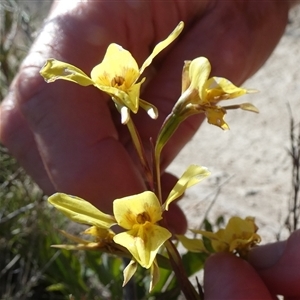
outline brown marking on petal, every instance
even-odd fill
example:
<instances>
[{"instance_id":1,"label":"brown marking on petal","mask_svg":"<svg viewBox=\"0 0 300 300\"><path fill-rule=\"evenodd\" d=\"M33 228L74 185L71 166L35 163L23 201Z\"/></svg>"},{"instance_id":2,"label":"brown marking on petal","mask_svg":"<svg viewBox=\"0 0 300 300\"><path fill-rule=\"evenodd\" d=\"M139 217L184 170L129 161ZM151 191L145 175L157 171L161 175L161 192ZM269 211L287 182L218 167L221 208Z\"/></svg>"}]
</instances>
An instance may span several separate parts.
<instances>
[{"instance_id":1,"label":"brown marking on petal","mask_svg":"<svg viewBox=\"0 0 300 300\"><path fill-rule=\"evenodd\" d=\"M121 76L115 76L111 81L111 86L114 87L118 87L122 86L125 81L125 78Z\"/></svg>"},{"instance_id":2,"label":"brown marking on petal","mask_svg":"<svg viewBox=\"0 0 300 300\"><path fill-rule=\"evenodd\" d=\"M136 219L137 223L142 224L146 223L147 221L150 222L151 220L151 219L148 213L147 212L143 212L143 213L137 215Z\"/></svg>"}]
</instances>

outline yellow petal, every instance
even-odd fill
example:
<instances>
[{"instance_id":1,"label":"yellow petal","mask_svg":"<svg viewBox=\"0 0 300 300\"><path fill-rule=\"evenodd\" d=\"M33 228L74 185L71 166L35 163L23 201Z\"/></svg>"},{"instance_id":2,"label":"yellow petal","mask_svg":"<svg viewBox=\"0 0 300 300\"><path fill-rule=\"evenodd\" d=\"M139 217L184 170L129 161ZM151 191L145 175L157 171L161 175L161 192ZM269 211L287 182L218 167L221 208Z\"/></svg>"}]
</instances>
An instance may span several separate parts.
<instances>
[{"instance_id":1,"label":"yellow petal","mask_svg":"<svg viewBox=\"0 0 300 300\"><path fill-rule=\"evenodd\" d=\"M149 66L156 55L158 54L176 39L182 31L184 26L184 22L180 22L170 35L164 40L158 43L155 47L150 55L143 64L141 68L140 69L140 74L142 74L145 69L145 68Z\"/></svg>"},{"instance_id":2,"label":"yellow petal","mask_svg":"<svg viewBox=\"0 0 300 300\"><path fill-rule=\"evenodd\" d=\"M207 89L207 93L206 97L209 102L215 102L217 101L231 99L239 97L247 93L247 90L243 88L240 88L236 86L228 80L224 78L218 77L214 77L209 79L209 81L206 87Z\"/></svg>"},{"instance_id":3,"label":"yellow petal","mask_svg":"<svg viewBox=\"0 0 300 300\"><path fill-rule=\"evenodd\" d=\"M236 250L240 252L242 250L247 251L252 247L257 244L261 241L261 239L259 235L255 233L254 233L247 239L234 239L230 244L230 250L232 253L235 249Z\"/></svg>"},{"instance_id":4,"label":"yellow petal","mask_svg":"<svg viewBox=\"0 0 300 300\"><path fill-rule=\"evenodd\" d=\"M210 231L198 230L191 229L192 232L195 233L200 234L205 237L212 240L219 240L219 237L216 235L217 234Z\"/></svg>"},{"instance_id":5,"label":"yellow petal","mask_svg":"<svg viewBox=\"0 0 300 300\"><path fill-rule=\"evenodd\" d=\"M225 231L224 229L220 229L215 233L209 231L197 230L191 230L192 232L200 234L204 237L205 237L211 240L211 244L215 252L228 252L229 250L229 243L227 243L225 242L223 237L225 233Z\"/></svg>"},{"instance_id":6,"label":"yellow petal","mask_svg":"<svg viewBox=\"0 0 300 300\"><path fill-rule=\"evenodd\" d=\"M131 90L124 91L115 87L108 86L96 84L95 86L99 89L108 94L111 96L113 101L118 105L122 105L127 106L132 112L136 113L138 109L139 91L140 87L140 83L133 85L135 86L131 88Z\"/></svg>"},{"instance_id":7,"label":"yellow petal","mask_svg":"<svg viewBox=\"0 0 300 300\"><path fill-rule=\"evenodd\" d=\"M91 73L91 77L94 82L98 85L114 86L113 82L115 78L122 78L124 81L125 89L129 88L138 78L140 74L139 71L138 66L135 60L132 56L130 52L123 48L118 44L112 43L108 47L105 55L103 61L92 69Z\"/></svg>"},{"instance_id":8,"label":"yellow petal","mask_svg":"<svg viewBox=\"0 0 300 300\"><path fill-rule=\"evenodd\" d=\"M198 239L192 239L187 237L183 235L175 235L185 248L191 252L207 252L207 251L204 245L202 240Z\"/></svg>"},{"instance_id":9,"label":"yellow petal","mask_svg":"<svg viewBox=\"0 0 300 300\"><path fill-rule=\"evenodd\" d=\"M241 109L248 111L255 112L255 113L259 113L259 111L253 104L249 103L244 103L239 105Z\"/></svg>"},{"instance_id":10,"label":"yellow petal","mask_svg":"<svg viewBox=\"0 0 300 300\"><path fill-rule=\"evenodd\" d=\"M85 244L71 245L51 245L52 248L56 248L68 250L97 250L102 247L98 245L100 243L90 242Z\"/></svg>"},{"instance_id":11,"label":"yellow petal","mask_svg":"<svg viewBox=\"0 0 300 300\"><path fill-rule=\"evenodd\" d=\"M229 128L228 124L224 121L224 117L226 113L226 110L221 107L217 106L213 106L205 108L205 114L207 118L209 124L215 125L223 129L224 130L228 130Z\"/></svg>"},{"instance_id":12,"label":"yellow petal","mask_svg":"<svg viewBox=\"0 0 300 300\"><path fill-rule=\"evenodd\" d=\"M182 94L187 90L191 83L191 80L189 76L189 70L191 62L192 61L184 61L184 66L182 72L182 85L181 94Z\"/></svg>"},{"instance_id":13,"label":"yellow petal","mask_svg":"<svg viewBox=\"0 0 300 300\"><path fill-rule=\"evenodd\" d=\"M241 239L248 240L257 230L258 229L254 221L254 218L248 217L244 219L234 216L236 217L231 217L225 229L226 234L225 237L226 241L231 241L234 239Z\"/></svg>"},{"instance_id":14,"label":"yellow petal","mask_svg":"<svg viewBox=\"0 0 300 300\"><path fill-rule=\"evenodd\" d=\"M90 203L78 197L72 196L66 194L60 193L56 193L48 198L48 201L60 211L63 213L69 218L74 221L79 223L93 225L97 227L104 228L108 228L117 222L116 221L113 216L104 213L99 210Z\"/></svg>"},{"instance_id":15,"label":"yellow petal","mask_svg":"<svg viewBox=\"0 0 300 300\"><path fill-rule=\"evenodd\" d=\"M56 80L61 79L77 83L78 84L84 86L88 86L94 84L94 83L83 71L76 67L70 64L65 63L54 59L48 59L46 63L40 71L40 73L44 78L47 82L53 82Z\"/></svg>"},{"instance_id":16,"label":"yellow petal","mask_svg":"<svg viewBox=\"0 0 300 300\"><path fill-rule=\"evenodd\" d=\"M119 244L128 249L138 263L143 267L148 269L152 264L159 249L164 242L171 237L171 233L166 229L160 226L149 223L142 225L138 225L133 229L116 235L113 239L115 243Z\"/></svg>"},{"instance_id":17,"label":"yellow petal","mask_svg":"<svg viewBox=\"0 0 300 300\"><path fill-rule=\"evenodd\" d=\"M131 260L130 262L123 271L124 281L123 279L123 284L122 286L124 287L132 277L135 273L137 269L137 264L135 260Z\"/></svg>"},{"instance_id":18,"label":"yellow petal","mask_svg":"<svg viewBox=\"0 0 300 300\"><path fill-rule=\"evenodd\" d=\"M155 258L152 264L150 269L151 279L149 288L149 292L153 291L152 290L158 282L160 277L160 273L158 265L156 260Z\"/></svg>"},{"instance_id":19,"label":"yellow petal","mask_svg":"<svg viewBox=\"0 0 300 300\"><path fill-rule=\"evenodd\" d=\"M206 96L204 87L207 80L211 71L211 67L210 63L208 59L204 57L198 57L191 62L189 69L189 76L191 81L190 88L198 91L200 99L198 100L200 105L206 103Z\"/></svg>"},{"instance_id":20,"label":"yellow petal","mask_svg":"<svg viewBox=\"0 0 300 300\"><path fill-rule=\"evenodd\" d=\"M74 235L70 234L63 230L59 230L59 232L72 241L78 244L87 244L91 242L87 240L85 240Z\"/></svg>"},{"instance_id":21,"label":"yellow petal","mask_svg":"<svg viewBox=\"0 0 300 300\"><path fill-rule=\"evenodd\" d=\"M139 103L140 97L140 93L141 85L145 80L145 78L139 82L132 85L131 88L127 91L128 95L128 99L126 98L123 99L125 105L128 106L133 113L137 113L139 107L140 101Z\"/></svg>"},{"instance_id":22,"label":"yellow petal","mask_svg":"<svg viewBox=\"0 0 300 300\"><path fill-rule=\"evenodd\" d=\"M243 104L239 104L224 106L221 107L227 111L228 110L239 109L243 109L243 110L252 112L259 113L259 111L253 104L249 103L241 103Z\"/></svg>"},{"instance_id":23,"label":"yellow petal","mask_svg":"<svg viewBox=\"0 0 300 300\"><path fill-rule=\"evenodd\" d=\"M198 183L204 179L206 177L210 175L210 173L207 169L207 168L195 165L192 165L188 167L188 168L184 173L179 179L174 187L171 191L167 198L166 202L164 203L163 210L168 210L169 204L176 199L180 197L184 193L186 189Z\"/></svg>"},{"instance_id":24,"label":"yellow petal","mask_svg":"<svg viewBox=\"0 0 300 300\"><path fill-rule=\"evenodd\" d=\"M149 222L154 223L158 222L161 218L162 212L161 207L159 201L154 193L149 191L144 192L136 195L126 197L119 199L114 200L113 207L114 215L117 221L120 226L126 229L131 229L135 224L139 224L138 216L144 216Z\"/></svg>"},{"instance_id":25,"label":"yellow petal","mask_svg":"<svg viewBox=\"0 0 300 300\"><path fill-rule=\"evenodd\" d=\"M88 228L82 233L85 234L90 235L94 237L98 242L101 241L105 240L107 241L112 240L112 239L115 234L112 230L104 228L100 228L95 226L93 226Z\"/></svg>"}]
</instances>

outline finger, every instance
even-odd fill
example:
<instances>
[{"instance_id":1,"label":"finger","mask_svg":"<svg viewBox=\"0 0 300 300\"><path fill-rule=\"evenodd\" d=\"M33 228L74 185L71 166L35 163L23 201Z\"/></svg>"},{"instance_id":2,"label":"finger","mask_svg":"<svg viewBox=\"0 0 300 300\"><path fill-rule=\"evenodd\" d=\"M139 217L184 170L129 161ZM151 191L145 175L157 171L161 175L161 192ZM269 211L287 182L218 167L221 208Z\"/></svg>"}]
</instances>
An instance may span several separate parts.
<instances>
[{"instance_id":1,"label":"finger","mask_svg":"<svg viewBox=\"0 0 300 300\"><path fill-rule=\"evenodd\" d=\"M289 297L300 297L300 288L299 284L300 280L300 254L299 250L300 246L300 229L299 231L294 232L286 242L279 242L255 248L250 252L249 261L257 270L264 282L273 293L283 295Z\"/></svg>"},{"instance_id":2,"label":"finger","mask_svg":"<svg viewBox=\"0 0 300 300\"><path fill-rule=\"evenodd\" d=\"M204 285L205 299L228 299L232 300L237 299L237 300L241 299L245 300L262 299L266 300L273 299L271 295L261 279L252 266L245 261L229 253L218 253L208 258L205 264L204 275Z\"/></svg>"},{"instance_id":3,"label":"finger","mask_svg":"<svg viewBox=\"0 0 300 300\"><path fill-rule=\"evenodd\" d=\"M0 110L0 141L6 145L17 145L14 147L10 147L10 152L22 165L28 172L28 173L44 191L45 193L50 194L54 192L55 190L51 182L45 169L39 153L32 133L23 117L18 109L16 109L14 103L10 99L15 96L11 96L6 98L1 105Z\"/></svg>"}]
</instances>

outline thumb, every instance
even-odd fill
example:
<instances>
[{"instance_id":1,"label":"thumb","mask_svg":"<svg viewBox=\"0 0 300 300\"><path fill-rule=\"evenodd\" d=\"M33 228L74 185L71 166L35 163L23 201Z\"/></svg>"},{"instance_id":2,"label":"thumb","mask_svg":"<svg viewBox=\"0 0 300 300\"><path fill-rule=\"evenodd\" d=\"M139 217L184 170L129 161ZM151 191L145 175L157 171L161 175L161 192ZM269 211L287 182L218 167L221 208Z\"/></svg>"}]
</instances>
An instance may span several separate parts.
<instances>
[{"instance_id":1,"label":"thumb","mask_svg":"<svg viewBox=\"0 0 300 300\"><path fill-rule=\"evenodd\" d=\"M209 257L205 264L204 273L204 281L205 299L228 299L232 300L237 299L249 300L258 299L264 299L266 300L273 299L270 293L253 267L246 261L228 253L219 253Z\"/></svg>"}]
</instances>

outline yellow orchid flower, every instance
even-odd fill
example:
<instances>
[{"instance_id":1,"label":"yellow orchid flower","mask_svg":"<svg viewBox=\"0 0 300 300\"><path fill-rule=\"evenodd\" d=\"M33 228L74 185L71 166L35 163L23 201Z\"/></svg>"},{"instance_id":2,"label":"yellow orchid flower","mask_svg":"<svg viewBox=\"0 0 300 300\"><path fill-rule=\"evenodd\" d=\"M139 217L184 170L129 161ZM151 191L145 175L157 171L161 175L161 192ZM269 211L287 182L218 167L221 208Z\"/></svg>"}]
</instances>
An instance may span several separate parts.
<instances>
[{"instance_id":1,"label":"yellow orchid flower","mask_svg":"<svg viewBox=\"0 0 300 300\"><path fill-rule=\"evenodd\" d=\"M93 85L111 96L118 110L121 114L121 120L124 125L128 122L130 115L130 111L137 113L139 106L146 110L150 117L155 118L158 116L157 109L151 104L139 98L141 85L146 80L143 78L137 82L143 72L151 63L155 56L161 52L165 48L176 39L183 29L184 24L181 21L171 34L167 38L156 45L150 55L145 61L140 68L130 52L126 50L119 45L113 43L108 46L106 53L102 62L94 67L91 72L91 76L86 75L82 70L70 64L53 59L48 59L40 73L47 82L52 82L58 79L62 79L74 82L80 85L85 86Z\"/></svg>"},{"instance_id":2,"label":"yellow orchid flower","mask_svg":"<svg viewBox=\"0 0 300 300\"><path fill-rule=\"evenodd\" d=\"M177 113L183 110L187 115L199 112L203 112L205 113L209 123L217 126L225 130L230 128L224 120L224 115L226 114L226 110L241 108L241 109L258 113L258 109L253 105L249 103L244 103L239 105L225 106L216 105L219 101L233 99L248 93L257 92L253 90L249 90L235 86L227 79L219 77L209 77L211 70L211 66L209 60L204 57L199 57L191 61L186 61L183 69L182 82L182 95L175 106L173 111Z\"/></svg>"},{"instance_id":3,"label":"yellow orchid flower","mask_svg":"<svg viewBox=\"0 0 300 300\"><path fill-rule=\"evenodd\" d=\"M55 247L70 249L97 249L101 248L102 251L119 255L128 256L128 251L133 257L133 261L135 261L145 268L150 269L151 279L150 290L155 285L159 278L159 269L156 260L156 256L160 248L172 235L170 231L158 224L163 217L163 212L168 209L170 204L184 193L187 188L192 186L204 179L209 173L206 168L194 165L191 165L182 175L171 191L164 204L162 205L155 194L149 190L142 193L114 200L113 203L113 210L114 216L103 213L87 201L80 198L61 193L57 193L49 197L48 201L73 221L84 224L93 225L84 232L92 236L96 240L92 242L64 233L69 238L78 244L76 245L56 245ZM128 282L135 272L137 266L132 261L124 271L124 285ZM116 234L109 228L117 224L127 231Z\"/></svg>"},{"instance_id":4,"label":"yellow orchid flower","mask_svg":"<svg viewBox=\"0 0 300 300\"><path fill-rule=\"evenodd\" d=\"M255 219L252 217L247 217L243 219L239 217L231 217L228 223L224 229L220 229L215 233L206 231L198 230L191 230L195 233L198 233L207 238L211 240L212 246L215 252L231 252L238 253L241 257L245 257L250 249L262 240L257 233L258 228L255 223Z\"/></svg>"},{"instance_id":5,"label":"yellow orchid flower","mask_svg":"<svg viewBox=\"0 0 300 300\"><path fill-rule=\"evenodd\" d=\"M167 239L171 238L171 233L166 229L156 224L162 219L162 208L156 196L153 192L147 191L140 194L114 200L113 205L114 214L119 226L120 226L128 230L118 234L113 238L116 243L121 245L126 248L133 256L136 261L144 268L150 268L154 260L159 249Z\"/></svg>"},{"instance_id":6,"label":"yellow orchid flower","mask_svg":"<svg viewBox=\"0 0 300 300\"><path fill-rule=\"evenodd\" d=\"M159 249L167 239L171 238L171 233L166 229L157 224L162 218L162 213L167 210L171 202L179 198L184 193L187 188L192 186L199 182L209 175L208 169L195 165L191 165L184 173L173 188L164 204L161 205L156 195L152 192L148 191L135 195L114 200L113 205L114 215L117 221L118 225L129 231L117 234L114 238L115 242L128 249L138 263L145 268L149 268L153 262Z\"/></svg>"}]
</instances>

